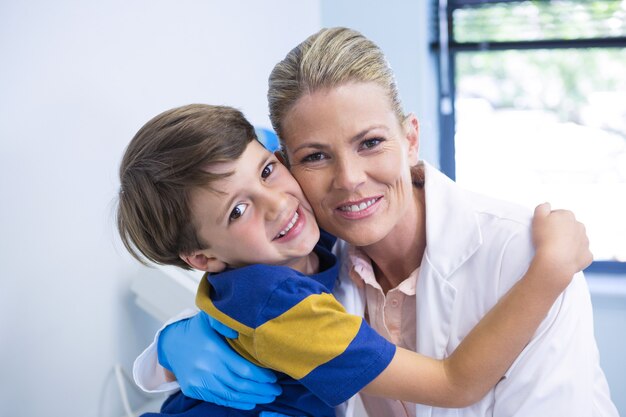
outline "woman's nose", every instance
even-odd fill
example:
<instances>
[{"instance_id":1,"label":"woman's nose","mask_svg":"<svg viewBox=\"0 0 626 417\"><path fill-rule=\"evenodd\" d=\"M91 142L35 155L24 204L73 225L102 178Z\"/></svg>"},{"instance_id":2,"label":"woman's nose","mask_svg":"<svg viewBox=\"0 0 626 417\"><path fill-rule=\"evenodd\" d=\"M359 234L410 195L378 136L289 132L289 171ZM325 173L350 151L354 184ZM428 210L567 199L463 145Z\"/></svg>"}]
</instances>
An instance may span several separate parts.
<instances>
[{"instance_id":1,"label":"woman's nose","mask_svg":"<svg viewBox=\"0 0 626 417\"><path fill-rule=\"evenodd\" d=\"M335 169L333 183L335 188L348 190L352 190L358 187L365 179L364 167L357 161L353 161L347 158L342 159L338 159L335 164Z\"/></svg>"}]
</instances>

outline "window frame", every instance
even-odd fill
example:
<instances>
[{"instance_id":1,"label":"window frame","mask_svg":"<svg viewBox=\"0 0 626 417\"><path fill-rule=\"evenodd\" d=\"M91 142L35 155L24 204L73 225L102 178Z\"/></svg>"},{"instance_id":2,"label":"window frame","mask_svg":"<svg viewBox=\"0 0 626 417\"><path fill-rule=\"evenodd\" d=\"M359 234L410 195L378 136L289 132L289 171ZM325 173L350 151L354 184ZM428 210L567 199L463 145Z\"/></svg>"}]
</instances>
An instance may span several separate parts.
<instances>
[{"instance_id":1,"label":"window frame","mask_svg":"<svg viewBox=\"0 0 626 417\"><path fill-rule=\"evenodd\" d=\"M456 57L458 53L515 50L563 49L622 48L626 48L626 37L597 38L587 39L558 39L513 41L461 42L454 41L453 13L457 8L487 4L521 2L520 0L449 0L434 0L435 28L431 49L439 56L437 61L438 69L439 123L440 136L439 147L439 162L442 172L452 179L456 181L455 142L455 128L456 122L455 101L456 91L455 80ZM626 262L614 261L594 261L584 272L615 274L626 274Z\"/></svg>"}]
</instances>

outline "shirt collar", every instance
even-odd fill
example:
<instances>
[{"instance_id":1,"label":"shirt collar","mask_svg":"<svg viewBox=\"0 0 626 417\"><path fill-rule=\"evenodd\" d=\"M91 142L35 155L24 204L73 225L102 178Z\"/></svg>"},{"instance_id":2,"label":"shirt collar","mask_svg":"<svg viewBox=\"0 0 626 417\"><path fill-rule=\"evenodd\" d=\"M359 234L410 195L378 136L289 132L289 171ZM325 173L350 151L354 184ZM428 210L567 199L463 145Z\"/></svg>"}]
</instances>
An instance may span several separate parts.
<instances>
[{"instance_id":1,"label":"shirt collar","mask_svg":"<svg viewBox=\"0 0 626 417\"><path fill-rule=\"evenodd\" d=\"M363 251L356 247L348 244L348 254L347 261L351 279L358 287L362 288L368 285L382 291L382 288L376 279L371 260ZM419 267L396 287L400 291L408 296L412 296L416 294L416 283L420 268Z\"/></svg>"}]
</instances>

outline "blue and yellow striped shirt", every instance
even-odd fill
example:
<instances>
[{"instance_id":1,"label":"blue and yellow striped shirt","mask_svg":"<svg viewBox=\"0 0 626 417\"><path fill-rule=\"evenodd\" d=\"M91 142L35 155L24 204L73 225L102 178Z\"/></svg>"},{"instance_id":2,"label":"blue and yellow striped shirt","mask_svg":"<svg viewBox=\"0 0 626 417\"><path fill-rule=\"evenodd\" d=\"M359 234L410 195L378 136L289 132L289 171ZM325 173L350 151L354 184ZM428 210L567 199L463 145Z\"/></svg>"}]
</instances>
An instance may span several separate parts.
<instances>
[{"instance_id":1,"label":"blue and yellow striped shirt","mask_svg":"<svg viewBox=\"0 0 626 417\"><path fill-rule=\"evenodd\" d=\"M332 408L348 399L379 375L389 364L395 352L395 346L379 335L359 316L348 314L331 293L338 274L338 261L330 251L335 240L325 232L315 249L320 261L320 272L313 275L305 275L288 267L260 265L254 265L205 276L200 285L196 299L198 307L240 334L237 339L227 339L228 343L242 356L254 363L283 373L278 377L284 392L270 409L288 412L294 415L334 415Z\"/></svg>"}]
</instances>

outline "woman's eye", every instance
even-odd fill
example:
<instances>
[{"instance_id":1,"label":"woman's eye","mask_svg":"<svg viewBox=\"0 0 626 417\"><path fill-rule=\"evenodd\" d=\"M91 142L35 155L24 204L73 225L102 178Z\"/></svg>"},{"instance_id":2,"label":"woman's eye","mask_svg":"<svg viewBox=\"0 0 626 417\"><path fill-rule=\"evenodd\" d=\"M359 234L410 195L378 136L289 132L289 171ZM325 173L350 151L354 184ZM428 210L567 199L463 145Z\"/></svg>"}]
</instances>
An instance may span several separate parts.
<instances>
[{"instance_id":1,"label":"woman's eye","mask_svg":"<svg viewBox=\"0 0 626 417\"><path fill-rule=\"evenodd\" d=\"M377 138L371 138L373 139L368 139L364 140L361 144L361 148L364 149L371 149L376 147L381 143L383 142L383 139Z\"/></svg>"},{"instance_id":2,"label":"woman's eye","mask_svg":"<svg viewBox=\"0 0 626 417\"><path fill-rule=\"evenodd\" d=\"M274 169L275 162L274 162L267 164L264 168L261 174L261 177L264 179L268 178L270 176Z\"/></svg>"},{"instance_id":3,"label":"woman's eye","mask_svg":"<svg viewBox=\"0 0 626 417\"><path fill-rule=\"evenodd\" d=\"M243 215L247 208L247 205L243 203L239 203L241 204L237 204L231 212L229 217L229 221L231 221L235 220Z\"/></svg>"},{"instance_id":4,"label":"woman's eye","mask_svg":"<svg viewBox=\"0 0 626 417\"><path fill-rule=\"evenodd\" d=\"M320 161L326 159L326 156L321 152L315 152L317 153L313 153L306 156L302 159L302 162L315 162Z\"/></svg>"}]
</instances>

